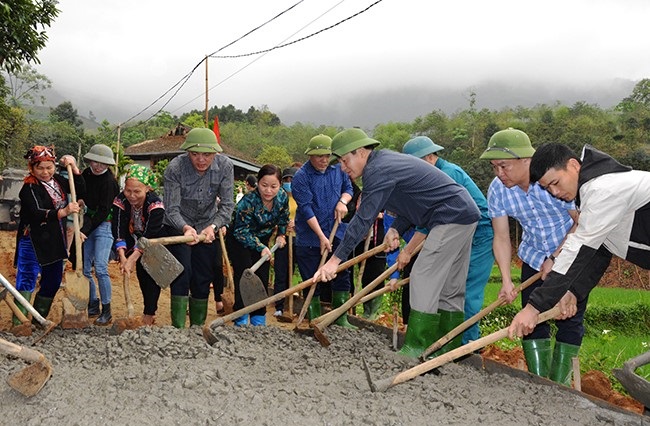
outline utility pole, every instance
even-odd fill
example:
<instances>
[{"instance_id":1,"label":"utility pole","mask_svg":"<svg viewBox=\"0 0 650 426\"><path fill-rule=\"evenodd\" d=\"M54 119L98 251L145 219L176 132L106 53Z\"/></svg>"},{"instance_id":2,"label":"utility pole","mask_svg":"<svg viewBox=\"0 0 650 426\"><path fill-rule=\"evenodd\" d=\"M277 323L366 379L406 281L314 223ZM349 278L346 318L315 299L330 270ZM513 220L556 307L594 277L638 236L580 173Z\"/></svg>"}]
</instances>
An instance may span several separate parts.
<instances>
[{"instance_id":1,"label":"utility pole","mask_svg":"<svg viewBox=\"0 0 650 426\"><path fill-rule=\"evenodd\" d=\"M121 123L119 123L117 127L117 140L116 149L115 170L114 170L116 178L119 178L118 173L119 166L119 162L120 154L119 156L121 141Z\"/></svg>"},{"instance_id":2,"label":"utility pole","mask_svg":"<svg viewBox=\"0 0 650 426\"><path fill-rule=\"evenodd\" d=\"M206 54L205 59L205 127L209 129L208 120L208 57Z\"/></svg>"}]
</instances>

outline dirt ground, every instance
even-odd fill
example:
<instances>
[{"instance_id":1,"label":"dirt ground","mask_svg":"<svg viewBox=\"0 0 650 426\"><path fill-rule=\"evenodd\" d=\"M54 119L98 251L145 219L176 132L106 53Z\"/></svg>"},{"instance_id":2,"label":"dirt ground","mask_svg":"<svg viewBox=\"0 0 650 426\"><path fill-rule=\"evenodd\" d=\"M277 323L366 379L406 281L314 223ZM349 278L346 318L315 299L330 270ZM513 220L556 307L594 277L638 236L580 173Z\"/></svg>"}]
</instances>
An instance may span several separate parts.
<instances>
[{"instance_id":1,"label":"dirt ground","mask_svg":"<svg viewBox=\"0 0 650 426\"><path fill-rule=\"evenodd\" d=\"M384 393L371 393L359 357L367 359L373 380L389 377L413 365L412 361L394 354L388 337L367 329L351 331L332 326L326 330L332 346L323 349L314 339L290 331L292 324L278 323L268 314L269 327L220 327L218 341L213 347L206 344L199 329L177 330L169 326L169 293L168 289L162 293L155 327L142 327L113 336L109 327L92 327L81 330L55 330L36 346L54 366L54 373L41 392L29 400L5 385L0 386L0 396L4 401L0 412L14 424L28 425L101 423L112 424L325 424L329 425L366 424L512 424L549 425L577 424L592 425L640 425L648 421L630 412L605 409L586 399L552 384L542 385L506 375L492 375L461 364L448 364L440 368L440 375L429 374L390 389ZM0 272L11 282L16 281L12 264L16 233L0 230ZM113 285L113 319L126 317L121 278L115 263L110 268ZM28 345L32 339L8 334L11 314L4 302L0 307L0 331L3 339ZM8 356L0 359L0 377L7 377L28 364ZM485 355L524 370L523 356L497 353L492 349ZM129 284L137 315L143 308L140 291L135 278ZM602 380L592 385L606 400L611 391ZM48 319L59 321L62 309L58 298ZM217 317L214 303L209 304L208 322ZM232 299L226 294L226 308L229 313ZM585 391L588 380L582 378Z\"/></svg>"}]
</instances>

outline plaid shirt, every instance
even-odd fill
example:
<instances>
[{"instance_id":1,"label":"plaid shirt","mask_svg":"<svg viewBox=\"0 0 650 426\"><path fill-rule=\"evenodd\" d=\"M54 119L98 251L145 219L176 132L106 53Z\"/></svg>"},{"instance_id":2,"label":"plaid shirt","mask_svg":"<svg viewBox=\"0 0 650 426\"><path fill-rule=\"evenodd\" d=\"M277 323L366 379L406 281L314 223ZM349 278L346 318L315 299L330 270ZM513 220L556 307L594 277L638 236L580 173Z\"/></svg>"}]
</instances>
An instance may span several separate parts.
<instances>
[{"instance_id":1,"label":"plaid shirt","mask_svg":"<svg viewBox=\"0 0 650 426\"><path fill-rule=\"evenodd\" d=\"M531 185L527 194L518 185L508 189L499 179L495 177L488 190L488 202L489 214L491 218L507 216L517 219L523 230L522 239L518 249L520 259L535 269L539 271L546 257L556 250L573 224L573 221L569 214L569 210L576 210L575 204L571 202L566 202L556 198L537 184Z\"/></svg>"}]
</instances>

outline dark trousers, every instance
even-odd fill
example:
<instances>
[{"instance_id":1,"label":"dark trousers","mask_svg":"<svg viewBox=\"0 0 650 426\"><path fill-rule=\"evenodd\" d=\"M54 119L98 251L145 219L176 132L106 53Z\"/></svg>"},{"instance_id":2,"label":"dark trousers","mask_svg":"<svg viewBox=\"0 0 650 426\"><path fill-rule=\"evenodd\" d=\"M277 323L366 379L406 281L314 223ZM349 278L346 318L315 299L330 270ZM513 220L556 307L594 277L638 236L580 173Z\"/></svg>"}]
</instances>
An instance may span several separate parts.
<instances>
[{"instance_id":1,"label":"dark trousers","mask_svg":"<svg viewBox=\"0 0 650 426\"><path fill-rule=\"evenodd\" d=\"M213 280L215 274L214 270L217 259L221 259L221 249L218 242L200 243L191 246L186 244L174 244L166 246L170 252L183 266L185 270L171 283L171 296L186 296L190 295L196 299L207 299L209 296L210 284ZM168 232L164 235L180 235L176 232Z\"/></svg>"},{"instance_id":2,"label":"dark trousers","mask_svg":"<svg viewBox=\"0 0 650 426\"><path fill-rule=\"evenodd\" d=\"M213 281L212 282L213 286L214 300L218 302L222 302L222 296L224 288L224 281L223 264L223 259L218 259L216 262ZM221 253L221 248L219 245L219 250ZM230 267L230 264L225 266Z\"/></svg>"},{"instance_id":3,"label":"dark trousers","mask_svg":"<svg viewBox=\"0 0 650 426\"><path fill-rule=\"evenodd\" d=\"M145 270L140 261L136 262L136 272L143 298L144 307L143 314L148 315L155 315L158 306L158 302L161 290L160 287Z\"/></svg>"},{"instance_id":4,"label":"dark trousers","mask_svg":"<svg viewBox=\"0 0 650 426\"><path fill-rule=\"evenodd\" d=\"M282 248L276 250L274 254L274 294L280 293L288 288L289 284L289 256L288 243ZM284 298L283 298L275 302L275 310L284 310Z\"/></svg>"},{"instance_id":5,"label":"dark trousers","mask_svg":"<svg viewBox=\"0 0 650 426\"><path fill-rule=\"evenodd\" d=\"M229 244L231 248L231 259L233 267L235 294L235 298L233 310L236 311L243 308L245 306L241 297L240 288L240 281L245 269L249 268L261 258L261 253L254 250L247 249L240 243L231 236ZM267 260L254 272L263 284L268 293L268 284L270 268L270 264ZM250 316L262 315L266 314L266 307L251 312ZM261 242L268 246L268 241Z\"/></svg>"},{"instance_id":6,"label":"dark trousers","mask_svg":"<svg viewBox=\"0 0 650 426\"><path fill-rule=\"evenodd\" d=\"M301 277L304 280L311 279L318 269L321 257L320 251L320 247L313 247L295 247L295 251L296 259ZM331 291L338 291L349 292L351 287L350 282L349 270L345 270L338 273L336 278L331 281ZM318 283L314 296L320 296L322 301L331 301L331 293L327 293L327 283ZM333 246L333 252L338 245L339 240L335 238ZM304 289L305 298L309 290ZM348 259L342 259L343 262Z\"/></svg>"}]
</instances>

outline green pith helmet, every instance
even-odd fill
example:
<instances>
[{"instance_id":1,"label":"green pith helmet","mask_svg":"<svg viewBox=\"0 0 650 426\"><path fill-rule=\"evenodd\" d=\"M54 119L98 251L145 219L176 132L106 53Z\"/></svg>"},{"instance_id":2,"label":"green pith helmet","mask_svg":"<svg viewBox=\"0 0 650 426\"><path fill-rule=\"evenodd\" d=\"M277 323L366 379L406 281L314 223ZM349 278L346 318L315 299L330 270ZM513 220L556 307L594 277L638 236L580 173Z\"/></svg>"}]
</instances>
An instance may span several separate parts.
<instances>
[{"instance_id":1,"label":"green pith helmet","mask_svg":"<svg viewBox=\"0 0 650 426\"><path fill-rule=\"evenodd\" d=\"M332 154L337 157L340 157L359 148L366 147L375 147L381 144L380 142L368 137L364 131L358 128L351 128L339 132L332 140Z\"/></svg>"},{"instance_id":2,"label":"green pith helmet","mask_svg":"<svg viewBox=\"0 0 650 426\"><path fill-rule=\"evenodd\" d=\"M327 135L319 134L319 135L312 137L309 143L308 148L305 152L306 155L329 155L332 153L331 150L332 139Z\"/></svg>"},{"instance_id":3,"label":"green pith helmet","mask_svg":"<svg viewBox=\"0 0 650 426\"><path fill-rule=\"evenodd\" d=\"M532 146L529 138L527 134L520 130L510 128L497 132L490 138L487 148L479 159L495 160L529 158L533 156L535 150Z\"/></svg>"},{"instance_id":4,"label":"green pith helmet","mask_svg":"<svg viewBox=\"0 0 650 426\"><path fill-rule=\"evenodd\" d=\"M411 155L419 158L423 158L429 154L436 153L444 149L445 148L434 143L429 137L423 136L418 136L411 139L403 146L402 151L405 154Z\"/></svg>"},{"instance_id":5,"label":"green pith helmet","mask_svg":"<svg viewBox=\"0 0 650 426\"><path fill-rule=\"evenodd\" d=\"M212 130L205 128L194 128L188 132L184 143L181 145L180 149L187 151L207 153L211 153L222 152L223 150L217 141L216 135Z\"/></svg>"},{"instance_id":6,"label":"green pith helmet","mask_svg":"<svg viewBox=\"0 0 650 426\"><path fill-rule=\"evenodd\" d=\"M95 144L90 148L89 152L84 155L84 159L89 161L93 161L104 164L109 165L115 165L114 154L110 147L102 144Z\"/></svg>"}]
</instances>

